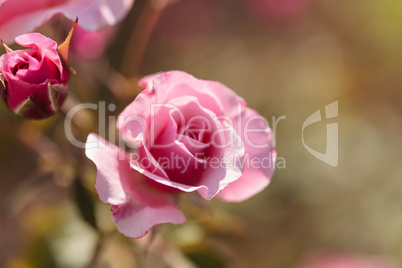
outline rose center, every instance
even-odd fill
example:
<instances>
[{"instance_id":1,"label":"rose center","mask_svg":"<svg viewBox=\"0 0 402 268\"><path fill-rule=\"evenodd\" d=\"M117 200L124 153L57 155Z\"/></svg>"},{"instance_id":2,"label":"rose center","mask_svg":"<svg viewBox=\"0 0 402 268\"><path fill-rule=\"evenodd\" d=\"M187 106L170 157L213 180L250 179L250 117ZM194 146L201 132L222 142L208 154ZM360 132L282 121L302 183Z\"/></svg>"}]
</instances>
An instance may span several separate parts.
<instances>
[{"instance_id":1,"label":"rose center","mask_svg":"<svg viewBox=\"0 0 402 268\"><path fill-rule=\"evenodd\" d=\"M40 51L34 51L36 52L32 54L31 57L35 58L39 63L42 59L42 57L41 54L38 52Z\"/></svg>"},{"instance_id":2,"label":"rose center","mask_svg":"<svg viewBox=\"0 0 402 268\"><path fill-rule=\"evenodd\" d=\"M17 74L18 70L24 69L28 69L29 68L29 64L27 63L22 63L24 64L18 65L14 68L12 73L15 75Z\"/></svg>"},{"instance_id":3,"label":"rose center","mask_svg":"<svg viewBox=\"0 0 402 268\"><path fill-rule=\"evenodd\" d=\"M178 128L177 133L179 137L184 136L192 139L201 143L205 143L209 142L205 140L206 138L206 128L205 121L201 120L191 120L193 121L189 121L184 125L178 126Z\"/></svg>"}]
</instances>

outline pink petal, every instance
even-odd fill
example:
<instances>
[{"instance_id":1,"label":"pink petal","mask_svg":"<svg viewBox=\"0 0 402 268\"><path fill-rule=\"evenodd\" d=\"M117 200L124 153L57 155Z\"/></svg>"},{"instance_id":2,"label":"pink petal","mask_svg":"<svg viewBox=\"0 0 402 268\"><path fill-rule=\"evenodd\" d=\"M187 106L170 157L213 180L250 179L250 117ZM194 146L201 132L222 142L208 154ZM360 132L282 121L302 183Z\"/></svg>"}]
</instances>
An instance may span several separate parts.
<instances>
[{"instance_id":1,"label":"pink petal","mask_svg":"<svg viewBox=\"0 0 402 268\"><path fill-rule=\"evenodd\" d=\"M132 144L137 144L137 148L142 143L144 136L148 136L148 130L150 126L150 112L151 114L150 107L151 103L154 101L153 96L148 90L144 90L138 95L132 103L128 105L118 117L116 124L116 126L125 141Z\"/></svg>"},{"instance_id":2,"label":"pink petal","mask_svg":"<svg viewBox=\"0 0 402 268\"><path fill-rule=\"evenodd\" d=\"M79 19L79 26L88 31L94 31L99 30L107 26L115 25L123 19L130 10L135 0L70 0L68 4L64 7L60 7L60 12L64 14L68 18L73 21L74 21L77 16Z\"/></svg>"},{"instance_id":3,"label":"pink petal","mask_svg":"<svg viewBox=\"0 0 402 268\"><path fill-rule=\"evenodd\" d=\"M53 40L41 34L37 33L28 33L15 37L15 41L22 46L27 47L31 47L38 48L44 50L51 50L51 53L55 54L56 57L57 55L57 43Z\"/></svg>"},{"instance_id":4,"label":"pink petal","mask_svg":"<svg viewBox=\"0 0 402 268\"><path fill-rule=\"evenodd\" d=\"M4 42L9 43L17 36L21 34L33 31L37 27L41 25L57 14L62 14L72 21L78 16L80 27L88 31L92 31L99 30L106 26L115 24L122 20L132 7L134 0L43 0L28 1L24 0L4 0L0 2L0 36Z\"/></svg>"},{"instance_id":5,"label":"pink petal","mask_svg":"<svg viewBox=\"0 0 402 268\"><path fill-rule=\"evenodd\" d=\"M207 186L208 191L205 191L205 189L200 189L199 192L203 198L209 200L216 195L218 195L223 189L223 191L231 184L242 178L244 172L241 166L236 164L238 160L242 160L245 152L244 144L240 143L240 147L239 145L229 147L224 150L224 154L220 160L220 165L214 168L209 168L203 175L203 184ZM229 126L226 127L230 127L228 135L230 135L234 138L232 139L233 144L237 144L240 139L235 130ZM224 163L222 159L227 159L227 164ZM219 185L216 181L219 177Z\"/></svg>"},{"instance_id":6,"label":"pink petal","mask_svg":"<svg viewBox=\"0 0 402 268\"><path fill-rule=\"evenodd\" d=\"M218 197L224 201L231 202L241 202L260 192L269 184L275 169L276 153L275 148L273 148L273 136L271 131L264 122L259 114L255 111L246 107L239 118L235 118L235 124L240 121L241 125L241 129L237 131L242 138L245 149L245 153L244 172L238 180L232 182L218 194ZM249 130L256 129L262 130L259 132L245 132L246 125ZM267 145L263 148L256 148L256 147ZM246 122L250 122L248 126ZM256 161L254 163L250 161Z\"/></svg>"},{"instance_id":7,"label":"pink petal","mask_svg":"<svg viewBox=\"0 0 402 268\"><path fill-rule=\"evenodd\" d=\"M220 95L216 95L211 89L211 86L218 82L205 81L198 79L187 73L180 71L170 71L168 72L147 76L140 80L139 85L146 87L148 92L152 92L157 103L165 103L174 98L191 96L196 97L201 106L214 112L217 116L225 114L222 105Z\"/></svg>"},{"instance_id":8,"label":"pink petal","mask_svg":"<svg viewBox=\"0 0 402 268\"><path fill-rule=\"evenodd\" d=\"M46 83L36 84L32 84L12 77L9 81L13 80L13 83L8 83L7 88L7 104L11 110L16 111L21 104L28 99L30 95L34 94L37 99L43 100L50 103L50 100L48 94L48 86ZM9 74L5 73L4 77L9 78Z\"/></svg>"},{"instance_id":9,"label":"pink petal","mask_svg":"<svg viewBox=\"0 0 402 268\"><path fill-rule=\"evenodd\" d=\"M129 200L129 196L136 173L131 170L127 160L126 153L116 146L104 140L100 137L94 134L90 134L87 139L86 146L86 156L96 164L97 168L97 175L95 187L101 200L105 203L113 205L118 205ZM118 160L120 156L122 160Z\"/></svg>"},{"instance_id":10,"label":"pink petal","mask_svg":"<svg viewBox=\"0 0 402 268\"><path fill-rule=\"evenodd\" d=\"M124 151L94 134L89 134L86 145L86 156L96 164L98 170L95 187L101 200L106 203L113 205L112 207L113 219L119 231L123 234L129 237L136 238L143 236L156 224L167 223L180 224L185 221L185 217L177 207L170 195L161 192L151 186L141 174L131 169L128 160L128 156Z\"/></svg>"},{"instance_id":11,"label":"pink petal","mask_svg":"<svg viewBox=\"0 0 402 268\"><path fill-rule=\"evenodd\" d=\"M61 79L63 75L63 68L60 57L57 51L57 43L53 40L41 34L37 33L28 33L16 37L15 40L19 45L26 47L32 47L39 52L43 52L43 56L55 64L55 68L56 66L59 71Z\"/></svg>"},{"instance_id":12,"label":"pink petal","mask_svg":"<svg viewBox=\"0 0 402 268\"><path fill-rule=\"evenodd\" d=\"M118 230L127 237L135 238L139 238L147 234L152 227L158 224L166 223L181 224L186 220L184 216L175 206L174 202L170 199L165 198L158 203L153 204L154 206L147 204L145 205L140 203L135 200L132 200L120 206L113 206L111 210L113 213L113 220Z\"/></svg>"}]
</instances>

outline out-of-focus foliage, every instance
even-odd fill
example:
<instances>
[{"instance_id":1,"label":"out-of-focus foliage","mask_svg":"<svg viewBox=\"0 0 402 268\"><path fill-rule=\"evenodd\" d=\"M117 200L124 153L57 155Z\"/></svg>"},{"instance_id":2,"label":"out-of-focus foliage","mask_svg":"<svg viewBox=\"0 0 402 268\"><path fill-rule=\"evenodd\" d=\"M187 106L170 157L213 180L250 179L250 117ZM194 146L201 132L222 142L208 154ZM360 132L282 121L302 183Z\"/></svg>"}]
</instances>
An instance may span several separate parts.
<instances>
[{"instance_id":1,"label":"out-of-focus foliage","mask_svg":"<svg viewBox=\"0 0 402 268\"><path fill-rule=\"evenodd\" d=\"M63 117L57 116L42 122L22 122L0 105L0 267L14 268L49 267L82 267L92 262L94 267L128 268L137 267L240 267L295 267L307 256L323 250L370 255L386 255L402 264L402 167L400 163L402 151L402 3L396 0L366 1L351 0L341 3L329 0L313 1L294 16L276 16L263 18L247 6L247 0L184 0L173 2L164 9L146 47L139 70L139 76L166 70L179 69L204 79L221 81L247 100L248 105L266 117L271 127L280 116L287 116L276 124L276 146L282 165L278 167L270 186L257 196L240 204L228 204L215 200L207 207L195 197L178 200L189 221L181 226L163 226L140 240L128 239L117 233L111 220L108 205L95 202L95 218L100 231L95 231L81 216L74 198L74 179L80 176L86 198L93 196L95 169L91 162L85 159L82 149L72 146L65 137ZM136 48L126 46L145 3L138 0L112 41L109 50L98 59L87 60L73 57L72 61L77 73L70 81L71 98L76 101L97 103L101 100L116 105L116 109L106 110L106 127L114 125L113 119L134 97L139 90L134 80L126 80L118 72L126 52ZM305 130L305 143L325 152L326 123L339 122L339 166L333 168L313 157L302 145L302 123L315 111L339 100L339 117L318 123ZM73 133L78 140L85 141L86 133L98 127L98 111L89 109L77 114L84 126L73 126ZM57 39L65 35L54 30L58 22L40 29Z\"/></svg>"}]
</instances>

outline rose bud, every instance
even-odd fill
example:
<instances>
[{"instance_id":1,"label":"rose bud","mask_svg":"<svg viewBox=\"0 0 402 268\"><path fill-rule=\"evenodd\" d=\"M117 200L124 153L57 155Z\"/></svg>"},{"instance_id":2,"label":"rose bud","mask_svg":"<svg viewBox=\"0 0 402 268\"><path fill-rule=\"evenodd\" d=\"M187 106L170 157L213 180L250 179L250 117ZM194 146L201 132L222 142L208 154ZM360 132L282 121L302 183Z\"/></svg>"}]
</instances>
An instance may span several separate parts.
<instances>
[{"instance_id":1,"label":"rose bud","mask_svg":"<svg viewBox=\"0 0 402 268\"><path fill-rule=\"evenodd\" d=\"M3 44L7 52L0 57L0 81L1 79L0 95L4 100L9 108L15 113L29 119L43 119L51 116L55 114L63 103L67 95L67 85L69 77L69 63L68 59L69 45L72 33L78 21L76 21L66 40L58 47L56 42L38 33L30 33L21 35L15 38L16 43L24 47L29 47L26 49L13 51L4 44Z\"/></svg>"}]
</instances>

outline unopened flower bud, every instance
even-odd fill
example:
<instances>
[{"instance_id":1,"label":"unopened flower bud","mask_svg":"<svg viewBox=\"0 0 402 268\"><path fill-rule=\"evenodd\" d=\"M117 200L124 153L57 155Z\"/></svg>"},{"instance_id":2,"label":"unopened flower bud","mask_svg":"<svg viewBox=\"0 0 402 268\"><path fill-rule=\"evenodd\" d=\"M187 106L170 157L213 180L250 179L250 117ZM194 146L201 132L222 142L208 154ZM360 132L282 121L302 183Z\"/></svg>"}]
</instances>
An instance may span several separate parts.
<instances>
[{"instance_id":1,"label":"unopened flower bud","mask_svg":"<svg viewBox=\"0 0 402 268\"><path fill-rule=\"evenodd\" d=\"M16 43L27 48L22 50L12 50L3 44L7 52L0 57L0 95L4 100L9 108L15 113L29 119L43 119L51 116L55 114L63 103L67 95L67 85L69 78L69 73L68 48L74 26L72 30L64 43L58 47L57 42L38 33L29 33L21 35L15 38Z\"/></svg>"}]
</instances>

